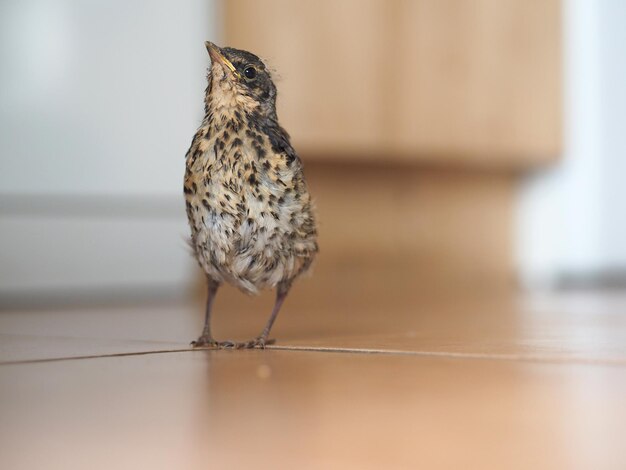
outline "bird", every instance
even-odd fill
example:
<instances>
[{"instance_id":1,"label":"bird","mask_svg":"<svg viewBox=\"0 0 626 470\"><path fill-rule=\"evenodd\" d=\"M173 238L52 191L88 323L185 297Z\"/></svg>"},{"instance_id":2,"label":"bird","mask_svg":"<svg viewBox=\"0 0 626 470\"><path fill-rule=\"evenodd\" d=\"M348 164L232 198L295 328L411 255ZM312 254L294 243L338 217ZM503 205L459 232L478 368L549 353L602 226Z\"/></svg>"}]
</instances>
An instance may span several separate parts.
<instances>
[{"instance_id":1,"label":"bird","mask_svg":"<svg viewBox=\"0 0 626 470\"><path fill-rule=\"evenodd\" d=\"M205 44L210 58L204 102L204 117L194 136L185 158L184 193L187 216L191 232L190 245L195 257L207 277L207 296L204 325L201 335L191 343L194 348L264 348L275 341L268 336L294 280L309 270L318 250L316 221L311 197L305 180L302 161L291 144L289 135L279 124L276 109L277 90L269 68L263 60L248 51L227 47L219 47L208 40ZM249 294L256 294L265 289L276 289L275 303L263 331L252 340L242 342L214 340L211 329L212 306L218 289L223 283L228 283Z\"/></svg>"}]
</instances>

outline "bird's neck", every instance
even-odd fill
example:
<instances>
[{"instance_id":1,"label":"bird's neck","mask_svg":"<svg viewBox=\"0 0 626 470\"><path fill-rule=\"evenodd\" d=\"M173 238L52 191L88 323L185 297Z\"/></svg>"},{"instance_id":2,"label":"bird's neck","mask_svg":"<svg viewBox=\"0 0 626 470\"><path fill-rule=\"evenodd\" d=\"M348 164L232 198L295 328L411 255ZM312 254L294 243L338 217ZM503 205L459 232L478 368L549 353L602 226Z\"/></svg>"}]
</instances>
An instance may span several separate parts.
<instances>
[{"instance_id":1,"label":"bird's neck","mask_svg":"<svg viewBox=\"0 0 626 470\"><path fill-rule=\"evenodd\" d=\"M223 83L217 84L209 75L209 82L205 94L205 120L204 124L217 128L230 125L234 130L237 127L242 127L250 121L252 121L256 124L264 127L268 125L277 125L277 116L273 102L261 104L249 96L241 93L231 84L227 83Z\"/></svg>"}]
</instances>

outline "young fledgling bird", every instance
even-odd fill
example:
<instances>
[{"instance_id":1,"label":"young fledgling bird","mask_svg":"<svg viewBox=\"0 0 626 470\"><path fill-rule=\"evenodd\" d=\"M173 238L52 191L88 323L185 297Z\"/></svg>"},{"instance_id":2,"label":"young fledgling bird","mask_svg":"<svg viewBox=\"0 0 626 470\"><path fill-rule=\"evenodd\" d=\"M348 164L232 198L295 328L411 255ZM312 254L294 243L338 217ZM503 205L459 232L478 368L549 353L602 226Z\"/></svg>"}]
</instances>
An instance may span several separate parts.
<instances>
[{"instance_id":1,"label":"young fledgling bird","mask_svg":"<svg viewBox=\"0 0 626 470\"><path fill-rule=\"evenodd\" d=\"M208 294L203 333L192 345L225 348L264 348L274 321L294 279L307 270L318 250L316 226L301 162L290 143L289 134L279 125L276 110L276 88L264 63L255 54L231 48L220 48L210 42L205 42L211 61L205 98L205 116L187 154L184 186L187 214L191 230L191 242L196 258L208 277ZM249 294L268 288L277 288L276 302L267 324L259 336L249 342L216 341L211 334L211 307L218 288L222 282L229 282Z\"/></svg>"}]
</instances>

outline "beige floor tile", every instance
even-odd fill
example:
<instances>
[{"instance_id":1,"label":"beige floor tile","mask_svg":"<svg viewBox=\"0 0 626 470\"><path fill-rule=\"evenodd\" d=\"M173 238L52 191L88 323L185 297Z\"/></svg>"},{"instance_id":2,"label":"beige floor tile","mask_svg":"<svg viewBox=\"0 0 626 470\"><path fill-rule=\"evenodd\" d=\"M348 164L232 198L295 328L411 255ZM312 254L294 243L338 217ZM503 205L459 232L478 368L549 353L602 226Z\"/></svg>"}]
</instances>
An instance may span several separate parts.
<instances>
[{"instance_id":1,"label":"beige floor tile","mask_svg":"<svg viewBox=\"0 0 626 470\"><path fill-rule=\"evenodd\" d=\"M485 296L459 295L455 297L385 292L384 299L369 291L361 295L333 296L333 291L313 296L295 290L278 319L273 334L281 347L337 348L447 354L475 357L489 356L507 359L524 359L589 362L626 363L626 293L595 293L529 297L516 294ZM171 349L185 349L201 330L203 311L202 300L185 304L133 306L114 308L86 308L0 312L0 333L5 339L0 344L0 361ZM218 338L249 339L260 331L273 304L270 292L259 298L246 296L227 287L218 296L214 316L214 332Z\"/></svg>"},{"instance_id":2,"label":"beige floor tile","mask_svg":"<svg viewBox=\"0 0 626 470\"><path fill-rule=\"evenodd\" d=\"M158 351L181 350L181 345L177 343L171 343L152 341L140 341L109 339L60 337L42 336L10 335L0 334L0 364L7 363L65 358L90 357L106 355L129 354L150 351Z\"/></svg>"},{"instance_id":3,"label":"beige floor tile","mask_svg":"<svg viewBox=\"0 0 626 470\"><path fill-rule=\"evenodd\" d=\"M511 293L487 296L463 294L457 296L399 292L384 292L382 297L373 291L364 291L360 296L352 293L346 297L336 296L299 297L297 293L286 304L273 332L280 346L368 349L430 353L511 358L626 363L626 293L574 293L549 296L531 296ZM256 305L261 305L260 312L266 312L271 306L271 299L247 299L228 291L224 299L218 299L215 322L216 333L224 337L254 335L261 327L266 313L252 314ZM202 311L200 303L195 311Z\"/></svg>"},{"instance_id":4,"label":"beige floor tile","mask_svg":"<svg viewBox=\"0 0 626 470\"><path fill-rule=\"evenodd\" d=\"M195 314L195 310L186 305L169 305L161 307L148 305L147 306L118 308L80 308L0 312L0 363L4 362L90 356L188 348L191 336L201 321Z\"/></svg>"},{"instance_id":5,"label":"beige floor tile","mask_svg":"<svg viewBox=\"0 0 626 470\"><path fill-rule=\"evenodd\" d=\"M419 468L518 469L622 469L626 463L623 437L626 432L626 368L613 366L511 361L450 359L392 355L279 351L196 351L189 352L0 366L0 467L13 469L132 469L281 468L376 469Z\"/></svg>"}]
</instances>

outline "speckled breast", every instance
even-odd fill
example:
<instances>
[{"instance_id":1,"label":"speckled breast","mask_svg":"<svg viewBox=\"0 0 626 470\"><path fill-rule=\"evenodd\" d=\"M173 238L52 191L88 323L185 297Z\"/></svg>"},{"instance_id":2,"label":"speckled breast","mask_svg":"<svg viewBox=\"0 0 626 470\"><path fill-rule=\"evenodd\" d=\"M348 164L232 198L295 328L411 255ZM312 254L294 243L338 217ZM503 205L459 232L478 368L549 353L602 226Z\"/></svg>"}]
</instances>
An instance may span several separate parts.
<instances>
[{"instance_id":1,"label":"speckled breast","mask_svg":"<svg viewBox=\"0 0 626 470\"><path fill-rule=\"evenodd\" d=\"M187 169L185 179L185 194L189 221L192 233L192 245L201 266L210 277L221 282L229 282L248 292L255 293L260 289L274 287L281 283L288 283L308 266L313 255L317 249L309 195L303 180L300 162L289 161L286 155L274 152L265 136L244 126L226 123L220 130L212 131L210 126L200 129L187 156Z\"/></svg>"}]
</instances>

